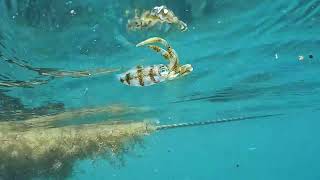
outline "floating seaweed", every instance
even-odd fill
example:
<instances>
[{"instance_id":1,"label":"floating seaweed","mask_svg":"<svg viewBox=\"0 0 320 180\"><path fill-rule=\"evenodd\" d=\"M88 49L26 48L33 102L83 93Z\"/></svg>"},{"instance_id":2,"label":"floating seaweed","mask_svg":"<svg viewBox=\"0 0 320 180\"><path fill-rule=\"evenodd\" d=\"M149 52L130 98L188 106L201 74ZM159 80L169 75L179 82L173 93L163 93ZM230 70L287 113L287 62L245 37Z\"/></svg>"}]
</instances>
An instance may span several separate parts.
<instances>
[{"instance_id":1,"label":"floating seaweed","mask_svg":"<svg viewBox=\"0 0 320 180\"><path fill-rule=\"evenodd\" d=\"M14 80L9 80L1 82L0 83L0 88L1 86L4 87L19 87L30 88L34 86L46 84L52 79L48 79L46 80L34 80L22 81L16 80L12 81Z\"/></svg>"},{"instance_id":2,"label":"floating seaweed","mask_svg":"<svg viewBox=\"0 0 320 180\"><path fill-rule=\"evenodd\" d=\"M31 88L35 86L40 85L46 84L48 83L55 78L62 78L66 77L77 78L88 77L93 76L104 75L116 72L120 70L120 68L100 68L89 70L72 71L62 70L51 68L42 68L32 67L31 65L24 63L22 63L15 59L15 60L8 58L2 54L0 53L0 60L2 60L6 62L26 69L33 72L37 73L40 77L44 77L46 79L34 78L36 79L21 81L23 80L11 80L7 79L3 81L0 81L0 87L18 87Z\"/></svg>"},{"instance_id":3,"label":"floating seaweed","mask_svg":"<svg viewBox=\"0 0 320 180\"><path fill-rule=\"evenodd\" d=\"M37 73L42 76L47 76L56 78L67 77L77 78L86 77L90 76L103 75L119 71L121 69L117 68L101 68L90 70L71 71L55 69L53 68L41 68L33 67L27 64L18 62L17 60L10 59L0 54L0 58L5 61L11 64L17 65L18 66L29 70Z\"/></svg>"},{"instance_id":4,"label":"floating seaweed","mask_svg":"<svg viewBox=\"0 0 320 180\"><path fill-rule=\"evenodd\" d=\"M138 107L130 106L119 104L113 104L113 105L98 107L90 108L86 108L75 110L71 110L60 113L59 113L52 115L44 115L36 117L23 121L23 124L30 127L46 127L51 126L57 124L52 124L57 122L64 121L73 120L79 118L87 118L91 116L105 115L119 115L117 116L133 113L138 114L136 113L141 113L149 111L149 108L143 107Z\"/></svg>"},{"instance_id":5,"label":"floating seaweed","mask_svg":"<svg viewBox=\"0 0 320 180\"><path fill-rule=\"evenodd\" d=\"M151 130L146 130L147 124L143 122L138 123L121 123L114 122L110 123L87 125L72 126L57 128L30 128L25 131L14 131L7 129L13 125L6 124L7 131L1 131L0 136L1 145L0 150L0 178L7 179L30 179L33 177L45 176L64 177L68 176L72 171L72 167L76 160L90 158L94 159L99 157L107 159L111 161L120 160L122 155L131 148L130 145L136 144L141 136Z\"/></svg>"},{"instance_id":6,"label":"floating seaweed","mask_svg":"<svg viewBox=\"0 0 320 180\"><path fill-rule=\"evenodd\" d=\"M223 119L206 121L165 125L160 125L151 120L138 121L112 121L95 124L89 124L75 125L60 127L52 127L46 126L42 127L28 126L44 120L40 119L25 123L10 122L0 123L0 140L1 144L0 149L0 179L22 179L26 180L38 177L52 177L62 179L71 175L75 162L84 159L93 159L100 158L105 159L113 163L123 163L123 159L125 154L131 151L138 145L143 143L143 137L162 130L184 127L196 126L238 121L248 119L268 117L273 115L267 115L263 116L253 116ZM51 120L43 122L54 122L60 118L55 118Z\"/></svg>"}]
</instances>

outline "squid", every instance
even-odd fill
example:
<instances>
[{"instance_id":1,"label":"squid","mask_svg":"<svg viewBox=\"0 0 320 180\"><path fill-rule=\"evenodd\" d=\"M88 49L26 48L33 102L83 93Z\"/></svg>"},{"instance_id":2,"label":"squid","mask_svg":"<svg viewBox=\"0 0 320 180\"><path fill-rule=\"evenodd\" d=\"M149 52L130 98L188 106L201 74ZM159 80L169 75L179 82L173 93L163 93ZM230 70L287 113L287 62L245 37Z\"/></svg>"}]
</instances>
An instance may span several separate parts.
<instances>
[{"instance_id":1,"label":"squid","mask_svg":"<svg viewBox=\"0 0 320 180\"><path fill-rule=\"evenodd\" d=\"M133 31L147 29L148 29L154 26L159 23L166 23L175 25L179 27L182 32L187 30L187 24L180 20L179 19L173 12L174 11L169 10L166 6L162 5L163 6L157 6L150 10L144 11L139 17L137 9L135 12L135 17L132 19L128 20L127 29Z\"/></svg>"},{"instance_id":2,"label":"squid","mask_svg":"<svg viewBox=\"0 0 320 180\"><path fill-rule=\"evenodd\" d=\"M148 39L137 44L136 47L145 46L154 51L162 55L165 60L169 62L169 64L160 64L143 67L144 66L139 65L123 73L118 75L119 81L124 84L130 86L139 86L137 87L150 86L162 82L176 79L180 77L185 76L189 74L194 70L191 64L187 64L183 65L180 64L178 55L174 49L169 45L167 41L159 37L153 37ZM161 47L152 44L155 43L159 43L165 47L165 50Z\"/></svg>"}]
</instances>

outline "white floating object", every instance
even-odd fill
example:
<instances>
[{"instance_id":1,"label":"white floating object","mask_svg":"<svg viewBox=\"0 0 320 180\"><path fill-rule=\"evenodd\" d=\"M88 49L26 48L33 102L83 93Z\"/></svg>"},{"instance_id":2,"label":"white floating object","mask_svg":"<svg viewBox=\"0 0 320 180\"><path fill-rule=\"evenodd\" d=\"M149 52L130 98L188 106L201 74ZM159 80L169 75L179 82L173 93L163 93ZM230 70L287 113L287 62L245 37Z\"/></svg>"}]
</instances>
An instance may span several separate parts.
<instances>
[{"instance_id":1,"label":"white floating object","mask_svg":"<svg viewBox=\"0 0 320 180\"><path fill-rule=\"evenodd\" d=\"M70 13L71 15L75 15L76 14L75 10L71 10Z\"/></svg>"},{"instance_id":2,"label":"white floating object","mask_svg":"<svg viewBox=\"0 0 320 180\"><path fill-rule=\"evenodd\" d=\"M300 61L304 60L304 56L300 55L301 56L298 56L299 61Z\"/></svg>"}]
</instances>

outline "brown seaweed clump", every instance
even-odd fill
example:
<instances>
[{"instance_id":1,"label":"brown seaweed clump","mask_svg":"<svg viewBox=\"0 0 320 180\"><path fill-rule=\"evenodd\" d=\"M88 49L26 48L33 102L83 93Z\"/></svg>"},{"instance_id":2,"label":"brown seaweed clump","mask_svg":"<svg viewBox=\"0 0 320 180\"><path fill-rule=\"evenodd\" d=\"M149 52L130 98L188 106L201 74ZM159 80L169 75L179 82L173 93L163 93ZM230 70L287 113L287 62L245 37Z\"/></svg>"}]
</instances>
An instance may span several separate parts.
<instances>
[{"instance_id":1,"label":"brown seaweed clump","mask_svg":"<svg viewBox=\"0 0 320 180\"><path fill-rule=\"evenodd\" d=\"M56 114L43 116L35 117L24 121L14 121L0 122L0 180L8 180L21 179L26 180L38 177L55 177L62 179L68 176L72 173L72 167L77 160L86 159L104 158L115 163L122 162L122 156L137 144L141 143L141 136L145 135L154 130L150 122L118 121L112 121L108 120L103 123L94 124L66 125L59 128L56 124L60 122L64 122L69 120L73 121L78 118L87 118L94 117L98 115L124 115L130 113L137 113L146 111L146 108L133 107L117 104L108 106L71 110Z\"/></svg>"},{"instance_id":2,"label":"brown seaweed clump","mask_svg":"<svg viewBox=\"0 0 320 180\"><path fill-rule=\"evenodd\" d=\"M16 131L0 131L0 179L22 179L27 180L36 177L50 177L63 178L69 176L72 172L72 167L77 160L88 159L103 158L113 162L121 162L122 156L141 142L141 137L146 135L157 129L149 122L115 122L98 124L71 126L56 128L32 128L24 132Z\"/></svg>"},{"instance_id":3,"label":"brown seaweed clump","mask_svg":"<svg viewBox=\"0 0 320 180\"><path fill-rule=\"evenodd\" d=\"M35 118L28 120L22 121L0 122L0 180L30 180L34 178L40 177L60 179L64 179L72 174L74 164L79 160L100 158L105 159L112 163L118 163L123 164L123 157L137 146L142 144L143 137L157 131L179 128L199 126L222 123L273 116L274 115L248 116L205 121L167 124L156 124L149 120L139 121L112 121L108 120L102 123L90 124L67 125L60 127L55 125L55 123L82 117L89 118L90 115L104 114L104 113L121 115L126 113L143 111L146 109L116 105L111 106L68 111L54 115Z\"/></svg>"}]
</instances>

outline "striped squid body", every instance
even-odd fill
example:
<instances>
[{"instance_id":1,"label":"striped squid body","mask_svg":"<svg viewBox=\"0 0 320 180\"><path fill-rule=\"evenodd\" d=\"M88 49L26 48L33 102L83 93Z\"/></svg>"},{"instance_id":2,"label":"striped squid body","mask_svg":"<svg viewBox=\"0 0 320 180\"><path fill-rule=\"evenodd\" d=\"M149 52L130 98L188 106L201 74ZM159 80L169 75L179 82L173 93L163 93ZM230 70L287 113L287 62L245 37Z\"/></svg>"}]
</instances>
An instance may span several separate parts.
<instances>
[{"instance_id":1,"label":"striped squid body","mask_svg":"<svg viewBox=\"0 0 320 180\"><path fill-rule=\"evenodd\" d=\"M161 64L157 64L159 65L145 66L147 67L139 66L132 68L127 71L123 73L118 75L118 80L122 83L129 86L136 86L138 87L149 86L168 80L169 73L169 69L167 65Z\"/></svg>"}]
</instances>

